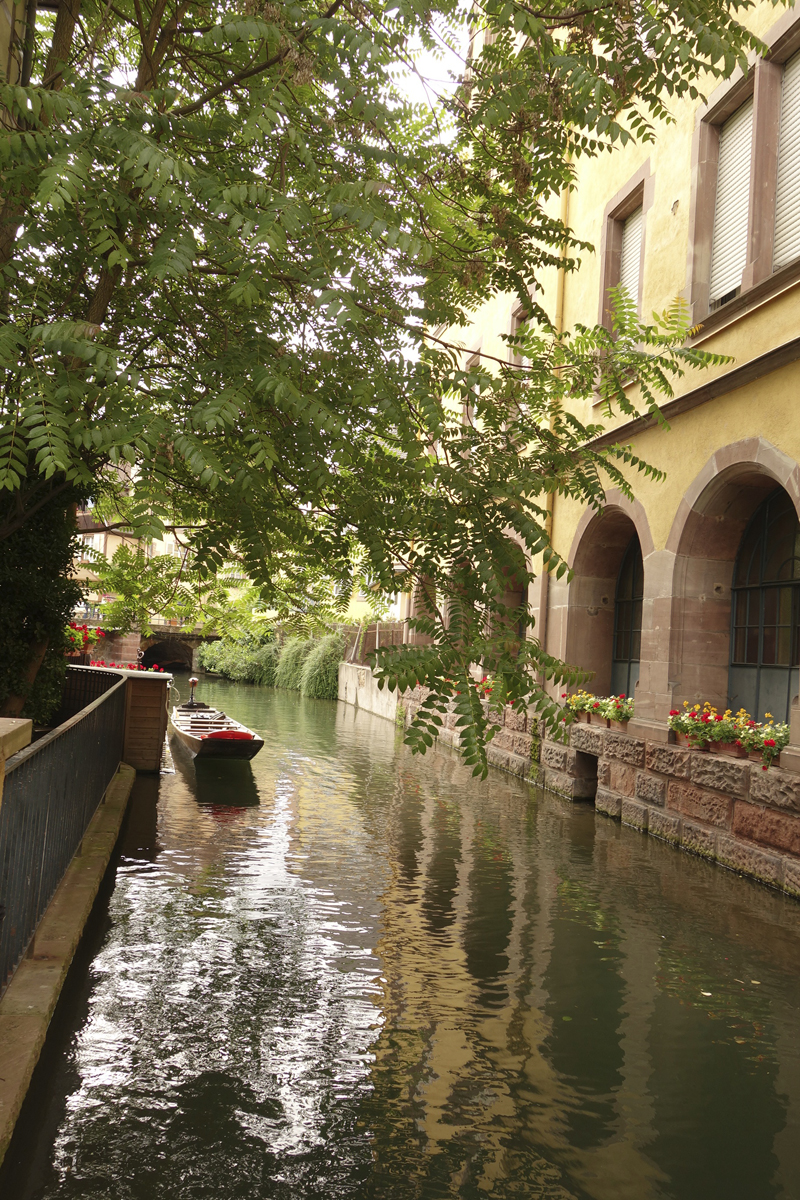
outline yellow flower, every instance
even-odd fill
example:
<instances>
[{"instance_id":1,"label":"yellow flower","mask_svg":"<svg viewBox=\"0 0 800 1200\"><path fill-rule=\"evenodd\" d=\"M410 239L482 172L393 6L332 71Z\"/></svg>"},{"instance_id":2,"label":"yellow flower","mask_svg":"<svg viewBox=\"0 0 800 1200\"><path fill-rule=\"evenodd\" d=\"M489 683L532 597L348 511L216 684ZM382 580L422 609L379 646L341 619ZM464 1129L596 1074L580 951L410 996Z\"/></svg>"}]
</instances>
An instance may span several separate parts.
<instances>
[{"instance_id":1,"label":"yellow flower","mask_svg":"<svg viewBox=\"0 0 800 1200\"><path fill-rule=\"evenodd\" d=\"M767 718L773 719L773 715L768 712L766 712L765 715L766 719Z\"/></svg>"}]
</instances>

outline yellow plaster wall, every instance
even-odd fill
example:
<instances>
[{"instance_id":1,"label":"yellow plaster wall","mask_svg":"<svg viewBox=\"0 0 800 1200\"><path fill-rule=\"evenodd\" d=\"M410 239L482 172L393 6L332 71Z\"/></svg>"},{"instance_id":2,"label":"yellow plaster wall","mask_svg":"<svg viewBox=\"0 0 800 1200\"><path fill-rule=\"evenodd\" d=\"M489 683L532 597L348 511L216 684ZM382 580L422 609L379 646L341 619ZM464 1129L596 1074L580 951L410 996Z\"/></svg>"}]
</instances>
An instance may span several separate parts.
<instances>
[{"instance_id":1,"label":"yellow plaster wall","mask_svg":"<svg viewBox=\"0 0 800 1200\"><path fill-rule=\"evenodd\" d=\"M687 99L668 102L673 121L658 124L655 142L629 145L576 164L576 187L570 192L567 222L578 237L592 242L596 250L582 253L580 270L564 277L564 327L596 323L600 314L600 251L605 207L648 158L654 182L653 203L646 215L642 313L645 320L679 296L687 297L690 282L687 275L692 187L692 145L703 101ZM633 490L646 509L656 550L664 547L682 495L718 448L748 437L762 436L795 460L800 460L800 431L795 412L800 384L800 366L791 366L675 418L670 431L651 429L631 439L636 452L667 473L663 484L632 474ZM732 356L734 362L692 372L673 382L678 396L797 336L800 325L800 283L698 340L703 349ZM508 361L508 349L500 335L510 332L515 296L498 296L477 311L472 328L454 336L468 354L477 351ZM571 500L555 499L554 544L562 555L567 556L583 508ZM788 9L764 0L739 18L762 37ZM553 268L543 273L537 299L552 318L556 316L557 273ZM619 414L606 421L599 407L587 400L576 403L576 413L583 421L602 421L613 429L629 419ZM699 83L711 97L717 85L707 79ZM558 199L548 204L548 211L558 213Z\"/></svg>"},{"instance_id":2,"label":"yellow plaster wall","mask_svg":"<svg viewBox=\"0 0 800 1200\"><path fill-rule=\"evenodd\" d=\"M629 476L637 499L642 502L647 515L655 551L665 547L681 499L716 451L724 446L750 438L762 437L794 461L800 461L800 422L797 418L798 400L800 396L800 364L793 364L675 418L669 430L654 428L644 431L631 441L636 453L666 473L666 481L658 482L630 471ZM568 556L584 507L573 501L557 497L554 515L554 545L563 556Z\"/></svg>"}]
</instances>

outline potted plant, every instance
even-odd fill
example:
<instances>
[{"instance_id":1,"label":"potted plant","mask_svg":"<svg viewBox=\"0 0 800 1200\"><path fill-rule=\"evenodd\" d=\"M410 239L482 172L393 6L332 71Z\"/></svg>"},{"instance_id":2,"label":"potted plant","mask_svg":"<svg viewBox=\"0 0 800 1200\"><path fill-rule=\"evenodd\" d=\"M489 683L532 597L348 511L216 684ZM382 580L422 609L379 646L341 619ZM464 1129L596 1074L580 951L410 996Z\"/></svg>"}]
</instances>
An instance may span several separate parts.
<instances>
[{"instance_id":1,"label":"potted plant","mask_svg":"<svg viewBox=\"0 0 800 1200\"><path fill-rule=\"evenodd\" d=\"M712 719L709 723L709 731L710 739L708 746L710 752L737 757L746 757L747 753L742 744L739 736L744 722L750 717L743 708L734 716L729 708L722 715L711 709Z\"/></svg>"},{"instance_id":2,"label":"potted plant","mask_svg":"<svg viewBox=\"0 0 800 1200\"><path fill-rule=\"evenodd\" d=\"M686 700L682 710L670 710L668 724L674 735L677 744L689 748L706 750L710 739L710 730L711 716L709 703L703 706L697 704L691 708Z\"/></svg>"},{"instance_id":3,"label":"potted plant","mask_svg":"<svg viewBox=\"0 0 800 1200\"><path fill-rule=\"evenodd\" d=\"M771 765L779 765L781 751L789 742L789 726L785 723L775 724L772 714L764 714L769 720L765 723L757 723L751 720L741 729L739 740L743 749L753 761L758 761L766 772Z\"/></svg>"},{"instance_id":4,"label":"potted plant","mask_svg":"<svg viewBox=\"0 0 800 1200\"><path fill-rule=\"evenodd\" d=\"M616 696L610 696L603 699L600 706L602 714L607 718L609 728L624 732L627 728L628 722L634 715L634 699L623 694Z\"/></svg>"},{"instance_id":5,"label":"potted plant","mask_svg":"<svg viewBox=\"0 0 800 1200\"><path fill-rule=\"evenodd\" d=\"M564 707L566 711L565 715L567 719L571 714L573 722L590 723L590 713L597 699L594 695L581 688L579 691L571 695L562 692L562 697L566 702Z\"/></svg>"},{"instance_id":6,"label":"potted plant","mask_svg":"<svg viewBox=\"0 0 800 1200\"><path fill-rule=\"evenodd\" d=\"M95 645L100 639L105 637L104 631L97 629L90 629L86 624L80 625L73 621L69 623L66 629L67 645L66 656L79 664L85 663L91 647Z\"/></svg>"}]
</instances>

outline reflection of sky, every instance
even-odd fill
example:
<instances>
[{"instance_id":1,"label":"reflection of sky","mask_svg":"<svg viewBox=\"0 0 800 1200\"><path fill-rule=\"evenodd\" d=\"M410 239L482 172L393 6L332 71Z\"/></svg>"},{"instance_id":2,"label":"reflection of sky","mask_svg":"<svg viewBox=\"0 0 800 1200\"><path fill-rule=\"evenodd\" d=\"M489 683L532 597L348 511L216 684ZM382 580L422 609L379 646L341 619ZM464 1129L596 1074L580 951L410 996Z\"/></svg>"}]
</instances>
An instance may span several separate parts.
<instances>
[{"instance_id":1,"label":"reflection of sky","mask_svg":"<svg viewBox=\"0 0 800 1200\"><path fill-rule=\"evenodd\" d=\"M791 1200L800 1194L800 1053L796 983L800 959L800 906L556 798L537 798L525 784L497 773L478 784L449 752L419 760L398 747L393 724L350 709L206 680L205 696L263 734L267 745L251 764L257 805L225 808L197 802L190 768L162 778L157 835L135 819L111 904L111 929L93 965L87 1017L76 1030L63 1095L52 1099L56 1142L41 1199L305 1198L524 1197L529 1200Z\"/></svg>"}]
</instances>

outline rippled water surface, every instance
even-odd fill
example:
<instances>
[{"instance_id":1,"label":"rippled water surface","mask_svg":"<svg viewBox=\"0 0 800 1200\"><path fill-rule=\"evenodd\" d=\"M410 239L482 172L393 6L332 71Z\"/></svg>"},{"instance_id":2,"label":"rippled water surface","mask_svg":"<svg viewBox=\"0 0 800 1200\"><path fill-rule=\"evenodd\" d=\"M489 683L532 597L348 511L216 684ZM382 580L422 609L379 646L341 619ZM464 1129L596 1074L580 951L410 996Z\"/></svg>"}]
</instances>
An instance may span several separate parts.
<instances>
[{"instance_id":1,"label":"rippled water surface","mask_svg":"<svg viewBox=\"0 0 800 1200\"><path fill-rule=\"evenodd\" d=\"M219 1200L470 1197L591 1200L796 1200L800 1195L800 905L760 887L496 772L477 783L448 751L416 760L400 744L390 723L333 703L304 701L295 695L206 680L201 694L264 734L266 746L252 764L197 764L175 753L175 773L138 779L113 891L74 978L1 1187L6 1200Z\"/></svg>"}]
</instances>

